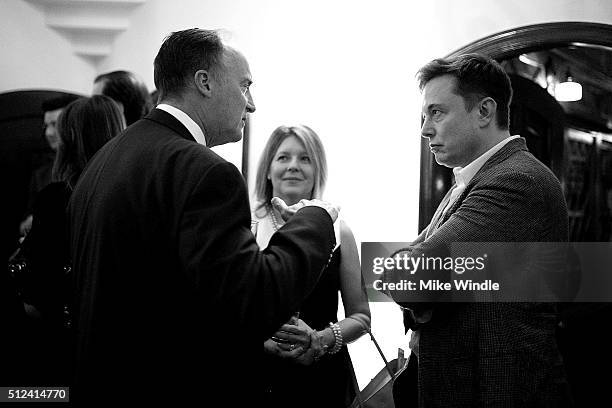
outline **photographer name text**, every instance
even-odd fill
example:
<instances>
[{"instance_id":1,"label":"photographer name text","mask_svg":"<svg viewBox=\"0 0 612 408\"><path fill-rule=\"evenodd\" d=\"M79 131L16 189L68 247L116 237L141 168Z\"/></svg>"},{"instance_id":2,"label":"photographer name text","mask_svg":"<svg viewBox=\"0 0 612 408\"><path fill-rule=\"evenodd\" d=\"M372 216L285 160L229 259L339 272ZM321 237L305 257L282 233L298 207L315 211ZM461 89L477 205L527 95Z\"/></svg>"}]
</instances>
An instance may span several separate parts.
<instances>
[{"instance_id":1,"label":"photographer name text","mask_svg":"<svg viewBox=\"0 0 612 408\"><path fill-rule=\"evenodd\" d=\"M398 282L384 282L380 279L373 282L374 289L381 291L449 291L453 290L460 291L496 291L500 290L500 286L498 282L494 282L489 279L480 282L471 280L453 280L453 282L444 282L436 279L424 280L419 280L418 282L406 280L401 280Z\"/></svg>"}]
</instances>

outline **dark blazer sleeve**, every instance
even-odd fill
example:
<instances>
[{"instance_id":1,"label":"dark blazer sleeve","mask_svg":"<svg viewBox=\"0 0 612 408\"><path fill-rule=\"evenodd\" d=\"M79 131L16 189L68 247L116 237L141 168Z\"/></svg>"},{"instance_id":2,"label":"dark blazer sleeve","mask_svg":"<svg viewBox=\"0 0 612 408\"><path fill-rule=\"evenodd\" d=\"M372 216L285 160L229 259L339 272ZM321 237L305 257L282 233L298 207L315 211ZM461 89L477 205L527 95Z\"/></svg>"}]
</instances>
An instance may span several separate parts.
<instances>
[{"instance_id":1,"label":"dark blazer sleeve","mask_svg":"<svg viewBox=\"0 0 612 408\"><path fill-rule=\"evenodd\" d=\"M34 305L43 313L61 312L63 299L63 289L64 267L68 262L68 243L66 229L65 209L70 195L69 191L64 183L52 183L41 190L34 204L33 211L34 218L32 228L22 245L22 254L29 266L24 277L24 294L26 301Z\"/></svg>"},{"instance_id":2,"label":"dark blazer sleeve","mask_svg":"<svg viewBox=\"0 0 612 408\"><path fill-rule=\"evenodd\" d=\"M261 253L250 228L250 215L246 190L241 175L234 166L228 163L219 163L211 167L193 189L187 201L179 229L179 243L180 261L199 291L206 297L209 304L220 306L223 319L229 319L263 341L290 317L291 312L297 310L301 302L315 285L334 248L335 240L331 218L323 209L310 207L301 209L275 234L266 250Z\"/></svg>"},{"instance_id":3,"label":"dark blazer sleeve","mask_svg":"<svg viewBox=\"0 0 612 408\"><path fill-rule=\"evenodd\" d=\"M456 242L494 242L537 241L538 232L545 223L544 216L546 212L542 192L534 178L528 174L514 171L509 171L492 178L483 180L472 189L458 207L429 238L409 247L404 252L413 257L450 257L451 243ZM412 303L405 297L401 299L395 298L402 306L418 309L423 307L425 301L441 301L441 296L448 295L442 291L419 291L420 302ZM438 274L427 271L427 276L417 276L420 278L448 280L452 272L444 271ZM393 277L388 279L402 279L402 274L395 271Z\"/></svg>"}]
</instances>

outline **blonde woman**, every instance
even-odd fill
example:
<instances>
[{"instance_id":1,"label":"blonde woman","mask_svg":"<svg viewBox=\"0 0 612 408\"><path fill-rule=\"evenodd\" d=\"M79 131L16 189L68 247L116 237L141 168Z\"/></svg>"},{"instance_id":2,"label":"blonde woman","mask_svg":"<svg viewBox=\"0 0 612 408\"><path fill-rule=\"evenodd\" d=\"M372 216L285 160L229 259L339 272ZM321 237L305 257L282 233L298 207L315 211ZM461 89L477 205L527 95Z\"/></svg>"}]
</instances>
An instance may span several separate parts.
<instances>
[{"instance_id":1,"label":"blonde woman","mask_svg":"<svg viewBox=\"0 0 612 408\"><path fill-rule=\"evenodd\" d=\"M370 311L361 275L357 247L351 230L341 219L335 225L337 248L314 290L296 312L293 318L264 343L266 375L263 379L267 406L347 406L354 396L352 379L352 366L346 345L360 337L370 325ZM255 193L257 201L253 214L253 224L258 244L262 249L266 247L270 238L284 224L281 216L270 204L271 197L281 197L289 206L303 199L322 198L327 176L327 166L325 154L321 141L315 132L307 126L280 126L271 135L264 149L257 172ZM346 319L337 320L338 292L341 293Z\"/></svg>"}]
</instances>

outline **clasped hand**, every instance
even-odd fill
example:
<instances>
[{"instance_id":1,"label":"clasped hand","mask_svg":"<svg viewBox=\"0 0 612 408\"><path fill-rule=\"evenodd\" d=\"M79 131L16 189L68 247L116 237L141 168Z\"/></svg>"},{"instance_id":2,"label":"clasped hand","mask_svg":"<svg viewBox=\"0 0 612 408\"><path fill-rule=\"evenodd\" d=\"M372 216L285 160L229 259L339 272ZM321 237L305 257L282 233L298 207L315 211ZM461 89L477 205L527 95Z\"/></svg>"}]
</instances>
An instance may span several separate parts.
<instances>
[{"instance_id":1,"label":"clasped hand","mask_svg":"<svg viewBox=\"0 0 612 408\"><path fill-rule=\"evenodd\" d=\"M309 327L303 320L292 317L290 321L279 328L279 330L272 336L277 340L269 339L264 343L264 349L267 353L276 355L281 358L291 360L298 364L309 365L313 363L321 353L322 348L318 337L316 331Z\"/></svg>"}]
</instances>

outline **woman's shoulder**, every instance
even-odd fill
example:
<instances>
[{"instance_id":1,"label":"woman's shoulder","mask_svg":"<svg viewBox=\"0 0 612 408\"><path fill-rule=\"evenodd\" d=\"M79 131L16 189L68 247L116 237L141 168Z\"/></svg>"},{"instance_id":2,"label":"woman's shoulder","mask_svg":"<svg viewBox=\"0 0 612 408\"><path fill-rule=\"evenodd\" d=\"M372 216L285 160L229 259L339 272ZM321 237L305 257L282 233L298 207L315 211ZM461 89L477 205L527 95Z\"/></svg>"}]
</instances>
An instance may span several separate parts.
<instances>
[{"instance_id":1,"label":"woman's shoulder","mask_svg":"<svg viewBox=\"0 0 612 408\"><path fill-rule=\"evenodd\" d=\"M335 229L336 227L343 233L352 233L352 231L345 219L339 216L335 224L334 225Z\"/></svg>"},{"instance_id":2,"label":"woman's shoulder","mask_svg":"<svg viewBox=\"0 0 612 408\"><path fill-rule=\"evenodd\" d=\"M334 225L334 229L338 245L343 241L346 243L349 242L355 242L355 238L352 230L349 225L345 219L339 216Z\"/></svg>"},{"instance_id":3,"label":"woman's shoulder","mask_svg":"<svg viewBox=\"0 0 612 408\"><path fill-rule=\"evenodd\" d=\"M347 234L352 234L352 233L345 220L344 220L339 216L333 225L336 242L336 249L340 246L343 240L343 237L347 237Z\"/></svg>"}]
</instances>

